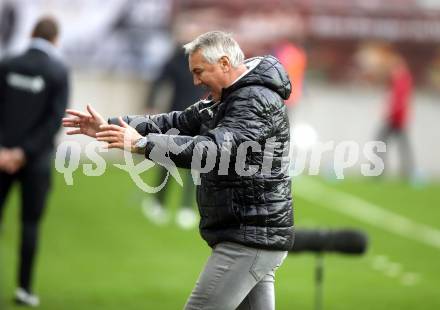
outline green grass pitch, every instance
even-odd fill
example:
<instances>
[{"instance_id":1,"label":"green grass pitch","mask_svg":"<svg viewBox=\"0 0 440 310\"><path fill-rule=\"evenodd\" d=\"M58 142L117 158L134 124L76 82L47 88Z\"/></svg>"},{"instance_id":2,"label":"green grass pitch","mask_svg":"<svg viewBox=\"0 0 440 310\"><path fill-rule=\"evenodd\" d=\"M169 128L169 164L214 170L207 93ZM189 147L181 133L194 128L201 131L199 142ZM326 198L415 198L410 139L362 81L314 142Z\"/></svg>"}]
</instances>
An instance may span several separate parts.
<instances>
[{"instance_id":1,"label":"green grass pitch","mask_svg":"<svg viewBox=\"0 0 440 310\"><path fill-rule=\"evenodd\" d=\"M144 194L137 189L127 173L112 167L99 177L85 177L79 169L74 175L74 186L67 186L60 174L54 172L53 189L42 227L35 288L42 301L41 309L181 309L190 293L210 250L200 237L197 230L182 231L174 223L160 227L151 223L143 216L140 205ZM360 229L368 233L370 244L367 254L361 257L350 257L333 254L325 256L324 293L324 309L381 309L385 310L440 309L440 248L394 233L379 225L374 225L359 218L351 217L306 199L302 194L310 177L302 177L294 180L295 206L295 219L298 228L329 228L348 227ZM375 181L364 178L331 183L318 179L312 180L334 192L348 193L415 222L440 231L440 183L418 188L396 181ZM276 285L277 309L314 309L314 275L315 257L311 254L289 255L277 274ZM15 286L18 244L18 197L16 188L8 200L2 231L0 235L0 310L17 309L11 302ZM175 183L168 203L175 212L179 189Z\"/></svg>"}]
</instances>

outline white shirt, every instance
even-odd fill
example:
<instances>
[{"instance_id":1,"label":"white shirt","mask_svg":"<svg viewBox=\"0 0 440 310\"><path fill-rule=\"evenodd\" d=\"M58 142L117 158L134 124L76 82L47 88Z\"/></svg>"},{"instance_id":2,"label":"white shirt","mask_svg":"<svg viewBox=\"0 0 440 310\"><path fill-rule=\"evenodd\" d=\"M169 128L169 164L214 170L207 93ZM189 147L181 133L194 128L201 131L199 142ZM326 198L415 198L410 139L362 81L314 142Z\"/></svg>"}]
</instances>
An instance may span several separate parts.
<instances>
[{"instance_id":1,"label":"white shirt","mask_svg":"<svg viewBox=\"0 0 440 310\"><path fill-rule=\"evenodd\" d=\"M33 38L30 43L29 47L32 48L37 49L44 52L45 53L50 56L60 57L60 55L58 51L53 44L48 41L44 39L38 38Z\"/></svg>"}]
</instances>

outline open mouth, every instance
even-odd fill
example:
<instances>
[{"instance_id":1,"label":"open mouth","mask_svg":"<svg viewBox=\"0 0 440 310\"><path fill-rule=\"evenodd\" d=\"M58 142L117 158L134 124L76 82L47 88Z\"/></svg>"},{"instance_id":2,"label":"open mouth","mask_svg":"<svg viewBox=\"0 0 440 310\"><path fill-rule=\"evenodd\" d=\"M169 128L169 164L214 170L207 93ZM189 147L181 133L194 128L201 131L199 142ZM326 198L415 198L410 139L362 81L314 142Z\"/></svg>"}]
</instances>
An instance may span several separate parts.
<instances>
[{"instance_id":1,"label":"open mouth","mask_svg":"<svg viewBox=\"0 0 440 310\"><path fill-rule=\"evenodd\" d=\"M205 98L212 94L212 90L211 92L210 86L209 88L208 86L204 84L199 87L202 87L204 94L203 98L204 97Z\"/></svg>"}]
</instances>

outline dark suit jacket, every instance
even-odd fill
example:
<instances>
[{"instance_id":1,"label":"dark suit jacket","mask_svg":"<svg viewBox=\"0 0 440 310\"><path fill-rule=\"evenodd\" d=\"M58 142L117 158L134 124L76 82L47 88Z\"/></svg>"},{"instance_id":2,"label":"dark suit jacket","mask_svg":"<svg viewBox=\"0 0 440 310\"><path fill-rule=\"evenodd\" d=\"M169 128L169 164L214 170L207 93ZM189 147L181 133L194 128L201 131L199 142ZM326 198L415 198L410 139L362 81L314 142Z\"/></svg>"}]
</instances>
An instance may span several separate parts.
<instances>
[{"instance_id":1,"label":"dark suit jacket","mask_svg":"<svg viewBox=\"0 0 440 310\"><path fill-rule=\"evenodd\" d=\"M24 151L28 160L37 157L42 154L46 154L52 150L54 137L60 126L62 117L67 106L69 87L67 68L58 58L40 49L32 47L23 54L0 61L0 146L9 147L21 147Z\"/></svg>"}]
</instances>

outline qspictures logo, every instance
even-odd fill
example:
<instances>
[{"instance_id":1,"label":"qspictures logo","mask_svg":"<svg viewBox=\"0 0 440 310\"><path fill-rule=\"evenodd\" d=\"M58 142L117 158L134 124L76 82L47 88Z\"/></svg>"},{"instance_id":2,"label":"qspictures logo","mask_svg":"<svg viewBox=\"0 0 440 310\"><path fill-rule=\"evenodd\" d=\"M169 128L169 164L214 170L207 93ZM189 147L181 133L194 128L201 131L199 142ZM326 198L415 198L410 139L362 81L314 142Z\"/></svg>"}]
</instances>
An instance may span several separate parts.
<instances>
[{"instance_id":1,"label":"qspictures logo","mask_svg":"<svg viewBox=\"0 0 440 310\"><path fill-rule=\"evenodd\" d=\"M196 186L200 184L201 174L208 173L215 173L220 176L232 173L242 177L250 177L257 174L267 177L282 174L286 176L297 176L302 174L313 175L318 175L323 167L322 162L325 154L331 157L331 169L337 179L344 179L347 169L354 169L359 166L361 175L366 176L380 176L384 170L384 162L380 154L386 153L386 144L381 141L370 141L362 145L354 141L316 143L313 148L305 150L292 143L280 143L275 136L270 138L261 144L255 141L245 141L238 144L234 142L234 132L224 132L221 141L217 141L201 136L178 139L180 131L174 127L163 134L155 123L148 119L134 119L129 125L135 128L146 121L156 132L146 136L151 145L148 157L139 161L141 155L135 155L127 151L123 151L124 164L111 164L128 173L138 188L147 193L156 193L164 187L170 176L182 187L183 182L178 170L178 166L173 159L179 158L179 162L187 163L184 167L191 169L192 178ZM78 141L65 141L58 146L56 154L55 167L58 172L64 175L64 179L67 185L74 185L73 173L80 168L81 156L83 148ZM92 163L82 163L82 170L85 176L100 176L104 174L108 164L101 155L108 150L103 148L103 142L91 141L85 145L84 152L86 156ZM166 177L159 186L153 186L146 183L141 176L156 165L163 166L167 171ZM124 139L126 149L130 149L128 140ZM184 143L175 143L183 139Z\"/></svg>"}]
</instances>

